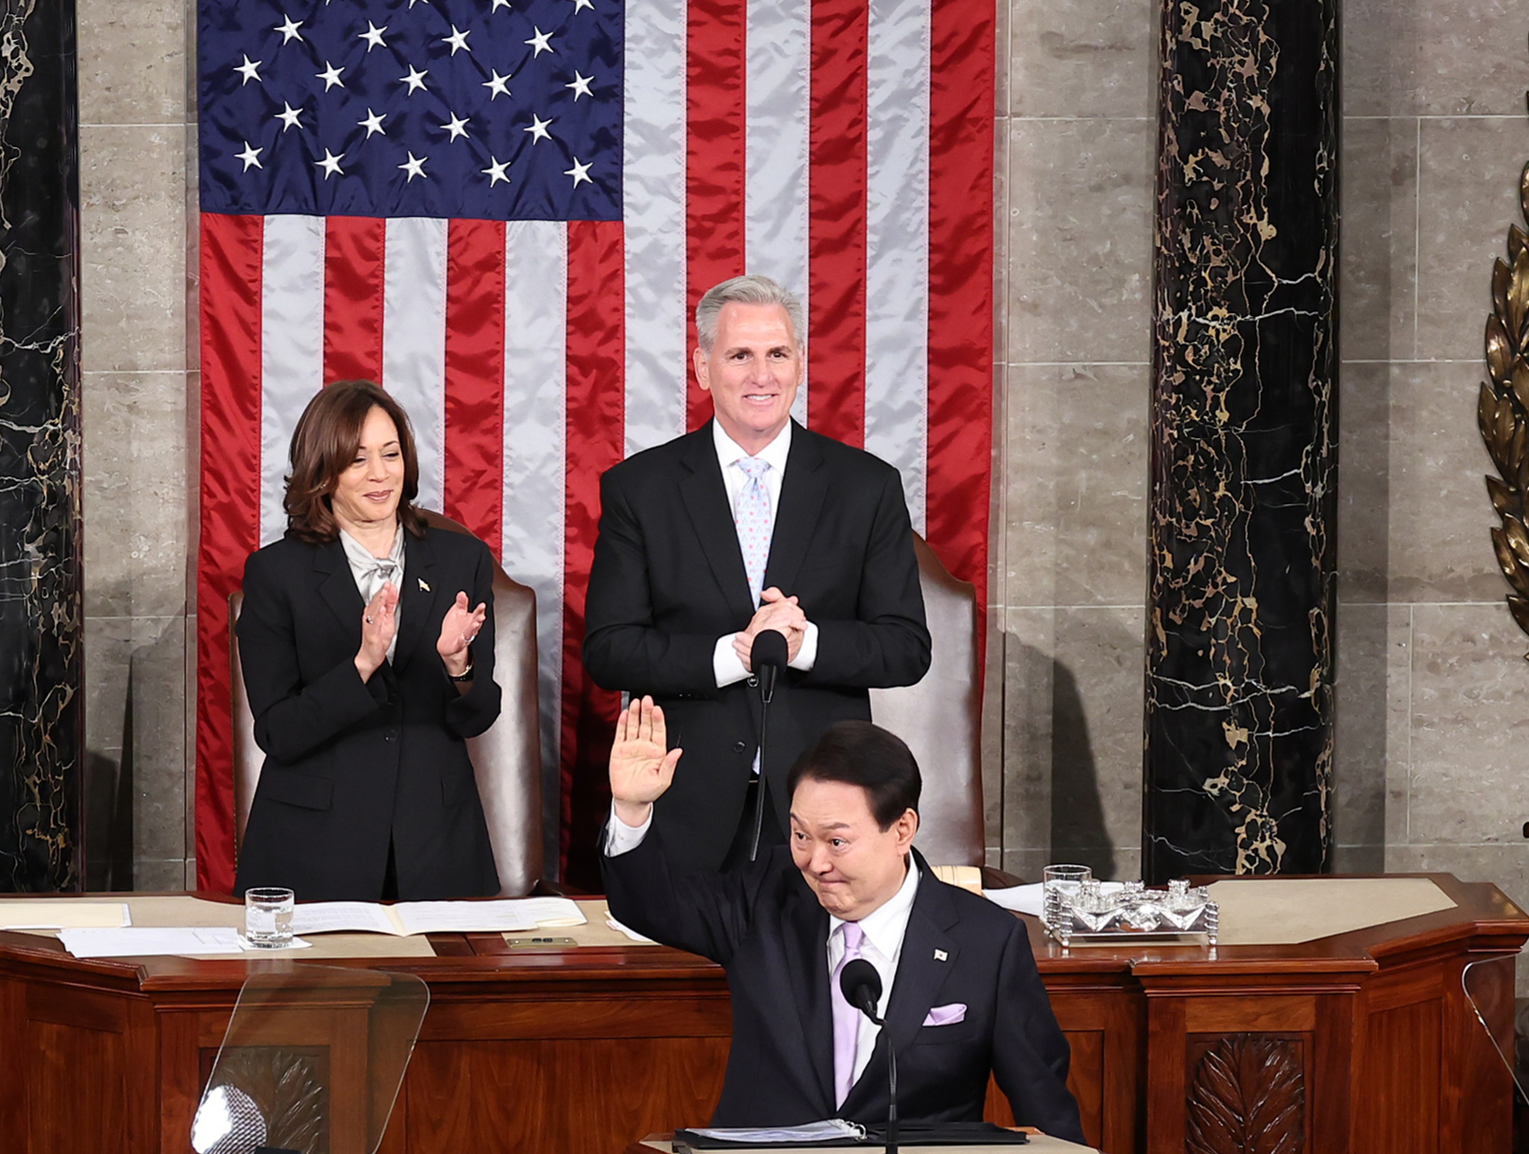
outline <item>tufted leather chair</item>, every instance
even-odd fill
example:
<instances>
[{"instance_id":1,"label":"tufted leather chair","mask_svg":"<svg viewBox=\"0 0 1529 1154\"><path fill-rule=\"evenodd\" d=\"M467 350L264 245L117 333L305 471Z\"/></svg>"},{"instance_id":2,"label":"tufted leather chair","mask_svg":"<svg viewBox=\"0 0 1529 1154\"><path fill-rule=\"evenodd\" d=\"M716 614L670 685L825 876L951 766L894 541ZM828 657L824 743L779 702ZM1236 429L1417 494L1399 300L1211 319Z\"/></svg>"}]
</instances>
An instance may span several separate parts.
<instances>
[{"instance_id":1,"label":"tufted leather chair","mask_svg":"<svg viewBox=\"0 0 1529 1154\"><path fill-rule=\"evenodd\" d=\"M981 671L978 666L979 617L974 585L954 578L920 535L914 538L929 631L933 640L931 668L916 686L870 690L872 716L876 723L894 732L908 744L919 765L923 781L920 830L914 843L932 864L982 866L985 858L984 809L980 754Z\"/></svg>"}]
</instances>

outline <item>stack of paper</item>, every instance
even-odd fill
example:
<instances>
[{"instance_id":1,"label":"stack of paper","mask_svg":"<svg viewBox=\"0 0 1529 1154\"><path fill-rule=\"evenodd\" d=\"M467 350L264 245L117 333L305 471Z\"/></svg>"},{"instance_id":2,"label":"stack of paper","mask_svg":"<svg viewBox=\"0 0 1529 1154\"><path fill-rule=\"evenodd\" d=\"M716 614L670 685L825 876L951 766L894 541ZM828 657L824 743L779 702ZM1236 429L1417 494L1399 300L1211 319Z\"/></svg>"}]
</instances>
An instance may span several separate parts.
<instances>
[{"instance_id":1,"label":"stack of paper","mask_svg":"<svg viewBox=\"0 0 1529 1154\"><path fill-rule=\"evenodd\" d=\"M574 902L565 898L529 898L486 901L443 901L403 902L388 906L365 902L328 902L299 904L294 912L293 932L302 935L332 932L370 932L403 936L431 933L509 932L580 925L587 921Z\"/></svg>"}]
</instances>

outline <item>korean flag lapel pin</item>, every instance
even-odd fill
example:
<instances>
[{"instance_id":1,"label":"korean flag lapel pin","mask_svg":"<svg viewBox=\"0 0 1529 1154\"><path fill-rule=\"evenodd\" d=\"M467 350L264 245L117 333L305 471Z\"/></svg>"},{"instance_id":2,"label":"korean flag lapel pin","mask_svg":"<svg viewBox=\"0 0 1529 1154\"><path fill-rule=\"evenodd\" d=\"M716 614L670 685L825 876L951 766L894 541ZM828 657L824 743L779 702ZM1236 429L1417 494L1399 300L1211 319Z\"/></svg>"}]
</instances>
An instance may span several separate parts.
<instances>
[{"instance_id":1,"label":"korean flag lapel pin","mask_svg":"<svg viewBox=\"0 0 1529 1154\"><path fill-rule=\"evenodd\" d=\"M422 578L417 578L419 591L427 593L431 591L427 582Z\"/></svg>"},{"instance_id":2,"label":"korean flag lapel pin","mask_svg":"<svg viewBox=\"0 0 1529 1154\"><path fill-rule=\"evenodd\" d=\"M945 950L936 948L934 951L934 959L937 961L944 962L948 960L948 955Z\"/></svg>"}]
</instances>

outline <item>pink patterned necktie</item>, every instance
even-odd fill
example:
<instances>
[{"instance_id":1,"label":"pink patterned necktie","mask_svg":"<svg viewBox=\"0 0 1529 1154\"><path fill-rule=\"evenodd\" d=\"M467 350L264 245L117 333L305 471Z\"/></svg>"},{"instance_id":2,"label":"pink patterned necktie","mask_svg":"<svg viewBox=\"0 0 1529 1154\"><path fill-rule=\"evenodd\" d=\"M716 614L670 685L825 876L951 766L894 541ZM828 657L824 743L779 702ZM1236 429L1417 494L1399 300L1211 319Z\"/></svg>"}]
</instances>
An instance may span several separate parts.
<instances>
[{"instance_id":1,"label":"pink patterned necktie","mask_svg":"<svg viewBox=\"0 0 1529 1154\"><path fill-rule=\"evenodd\" d=\"M754 607L759 605L770 546L770 494L762 478L771 465L767 461L754 457L742 457L735 463L749 479L739 496L735 516L735 523Z\"/></svg>"},{"instance_id":2,"label":"pink patterned necktie","mask_svg":"<svg viewBox=\"0 0 1529 1154\"><path fill-rule=\"evenodd\" d=\"M856 922L845 922L839 927L846 950L831 975L831 997L833 1029L835 1089L835 1106L842 1106L853 1083L859 1025L861 1011L850 1005L845 998L840 987L840 978L846 965L861 956L863 930Z\"/></svg>"}]
</instances>

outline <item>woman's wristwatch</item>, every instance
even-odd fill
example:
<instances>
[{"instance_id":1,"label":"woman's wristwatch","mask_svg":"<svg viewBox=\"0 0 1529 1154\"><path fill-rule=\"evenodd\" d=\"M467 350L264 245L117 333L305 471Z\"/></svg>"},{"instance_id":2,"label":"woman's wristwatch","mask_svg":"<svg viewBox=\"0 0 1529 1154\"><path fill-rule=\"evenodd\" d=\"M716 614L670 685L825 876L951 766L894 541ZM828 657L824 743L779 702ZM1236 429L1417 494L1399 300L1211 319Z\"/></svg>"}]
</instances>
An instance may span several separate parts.
<instances>
[{"instance_id":1,"label":"woman's wristwatch","mask_svg":"<svg viewBox=\"0 0 1529 1154\"><path fill-rule=\"evenodd\" d=\"M462 683L472 680L473 670L473 663L470 657L467 667L460 675L453 675L448 672L448 677L451 682L456 683Z\"/></svg>"}]
</instances>

